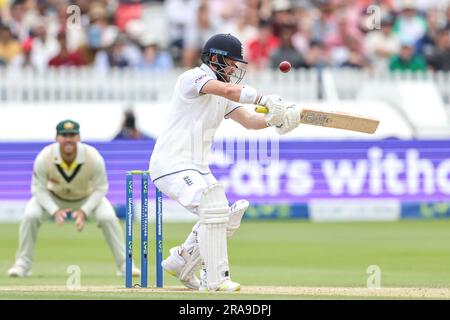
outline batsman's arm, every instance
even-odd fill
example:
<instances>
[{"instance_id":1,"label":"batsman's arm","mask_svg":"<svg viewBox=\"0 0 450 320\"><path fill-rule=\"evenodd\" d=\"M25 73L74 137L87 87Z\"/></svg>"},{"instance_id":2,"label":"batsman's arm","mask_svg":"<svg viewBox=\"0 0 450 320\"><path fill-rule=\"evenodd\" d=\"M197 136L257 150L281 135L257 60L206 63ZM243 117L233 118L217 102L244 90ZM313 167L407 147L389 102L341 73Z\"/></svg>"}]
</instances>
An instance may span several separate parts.
<instances>
[{"instance_id":1,"label":"batsman's arm","mask_svg":"<svg viewBox=\"0 0 450 320\"><path fill-rule=\"evenodd\" d=\"M246 85L242 86L228 83L224 83L217 80L210 80L204 84L200 92L204 94L211 94L221 96L232 101L244 104L256 104L260 106L265 106L267 109L267 113L263 116L265 117L253 116L248 119L240 119L245 125L243 126L253 129L261 129L264 122L267 126L277 126L281 125L283 116L286 108L285 104L281 98L277 95L258 95L257 91L252 87Z\"/></svg>"},{"instance_id":2,"label":"batsman's arm","mask_svg":"<svg viewBox=\"0 0 450 320\"><path fill-rule=\"evenodd\" d=\"M237 122L247 129L257 130L266 128L269 126L267 122L266 121L264 116L259 114L252 114L248 112L245 108L241 107L236 109L230 113L229 118Z\"/></svg>"},{"instance_id":3,"label":"batsman's arm","mask_svg":"<svg viewBox=\"0 0 450 320\"><path fill-rule=\"evenodd\" d=\"M257 93L256 89L246 85L243 86L231 83L226 83L216 80L210 80L201 88L201 93L206 94L211 94L220 96L235 102L238 102L244 104L256 104L260 100L261 96Z\"/></svg>"}]
</instances>

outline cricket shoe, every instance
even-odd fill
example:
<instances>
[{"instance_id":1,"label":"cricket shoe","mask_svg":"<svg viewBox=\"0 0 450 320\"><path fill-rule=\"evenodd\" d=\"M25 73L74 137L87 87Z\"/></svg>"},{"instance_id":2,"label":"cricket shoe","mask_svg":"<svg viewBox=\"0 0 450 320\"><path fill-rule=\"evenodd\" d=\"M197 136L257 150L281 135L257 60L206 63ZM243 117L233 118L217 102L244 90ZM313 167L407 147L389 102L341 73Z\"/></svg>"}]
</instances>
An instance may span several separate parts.
<instances>
[{"instance_id":1,"label":"cricket shoe","mask_svg":"<svg viewBox=\"0 0 450 320\"><path fill-rule=\"evenodd\" d=\"M198 290L200 286L200 282L196 275L192 274L188 279L181 279L181 275L183 268L187 262L180 252L183 250L181 246L177 246L170 249L170 254L166 259L162 261L161 265L164 270L170 274L175 277L185 286L190 289Z\"/></svg>"},{"instance_id":2,"label":"cricket shoe","mask_svg":"<svg viewBox=\"0 0 450 320\"><path fill-rule=\"evenodd\" d=\"M126 272L126 262L124 262L121 266L120 270L117 271L116 275L120 277L121 277L125 276ZM139 277L141 274L141 270L134 265L134 262L132 265L132 277Z\"/></svg>"},{"instance_id":3,"label":"cricket shoe","mask_svg":"<svg viewBox=\"0 0 450 320\"><path fill-rule=\"evenodd\" d=\"M204 286L202 283L200 286L199 291L202 292L209 292L213 291L224 292L235 292L240 291L241 286L240 285L239 283L231 281L232 280L228 279L224 281L216 288L218 289L215 290L210 290L207 286L205 282Z\"/></svg>"},{"instance_id":4,"label":"cricket shoe","mask_svg":"<svg viewBox=\"0 0 450 320\"><path fill-rule=\"evenodd\" d=\"M32 275L30 274L32 274L30 269L27 269L19 265L15 265L9 269L7 273L9 277L27 277Z\"/></svg>"},{"instance_id":5,"label":"cricket shoe","mask_svg":"<svg viewBox=\"0 0 450 320\"><path fill-rule=\"evenodd\" d=\"M226 292L235 292L240 291L240 284L236 282L230 281L232 280L228 277L218 286L216 290L210 290L207 285L207 279L206 272L203 268L200 272L201 278L199 290L201 292L209 292L213 291Z\"/></svg>"}]
</instances>

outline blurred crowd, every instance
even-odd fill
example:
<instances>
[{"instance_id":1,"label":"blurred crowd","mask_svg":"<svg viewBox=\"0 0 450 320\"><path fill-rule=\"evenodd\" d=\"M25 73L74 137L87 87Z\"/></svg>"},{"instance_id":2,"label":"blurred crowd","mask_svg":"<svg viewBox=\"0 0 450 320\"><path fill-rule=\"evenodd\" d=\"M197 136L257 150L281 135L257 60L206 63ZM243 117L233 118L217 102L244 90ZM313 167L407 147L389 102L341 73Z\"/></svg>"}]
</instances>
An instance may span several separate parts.
<instances>
[{"instance_id":1,"label":"blurred crowd","mask_svg":"<svg viewBox=\"0 0 450 320\"><path fill-rule=\"evenodd\" d=\"M377 71L396 70L450 70L450 0L228 0L66 0L0 0L0 64L18 68L27 66L43 72L50 67L72 66L77 67L88 65L105 72L111 68L134 68L140 70L169 70L175 67L189 68L198 64L202 45L212 35L218 33L231 33L243 41L245 58L250 62L246 69L260 70L277 67L282 60L289 60L294 68L309 68L326 66L365 69Z\"/></svg>"}]
</instances>

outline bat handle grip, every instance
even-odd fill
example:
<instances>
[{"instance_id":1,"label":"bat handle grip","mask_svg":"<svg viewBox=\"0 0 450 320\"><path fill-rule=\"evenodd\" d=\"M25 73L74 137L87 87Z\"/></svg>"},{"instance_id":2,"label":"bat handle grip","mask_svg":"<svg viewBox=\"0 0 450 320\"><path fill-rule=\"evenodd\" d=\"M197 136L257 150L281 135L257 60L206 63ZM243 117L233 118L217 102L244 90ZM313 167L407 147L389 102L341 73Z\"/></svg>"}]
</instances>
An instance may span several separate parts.
<instances>
[{"instance_id":1,"label":"bat handle grip","mask_svg":"<svg viewBox=\"0 0 450 320\"><path fill-rule=\"evenodd\" d=\"M267 107L258 105L258 106L255 107L255 112L260 113L262 113L267 114L269 111Z\"/></svg>"}]
</instances>

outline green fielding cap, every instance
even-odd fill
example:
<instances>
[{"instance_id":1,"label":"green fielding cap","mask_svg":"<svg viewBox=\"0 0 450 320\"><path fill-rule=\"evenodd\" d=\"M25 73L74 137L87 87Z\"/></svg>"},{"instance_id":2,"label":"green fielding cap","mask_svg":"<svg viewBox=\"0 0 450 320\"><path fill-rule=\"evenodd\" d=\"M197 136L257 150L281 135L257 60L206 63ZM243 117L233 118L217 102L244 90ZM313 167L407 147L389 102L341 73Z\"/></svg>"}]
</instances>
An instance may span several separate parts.
<instances>
[{"instance_id":1,"label":"green fielding cap","mask_svg":"<svg viewBox=\"0 0 450 320\"><path fill-rule=\"evenodd\" d=\"M58 123L56 127L57 134L64 134L68 133L79 134L79 127L80 129L79 123L78 123L75 121L68 119L69 120L64 120Z\"/></svg>"}]
</instances>

